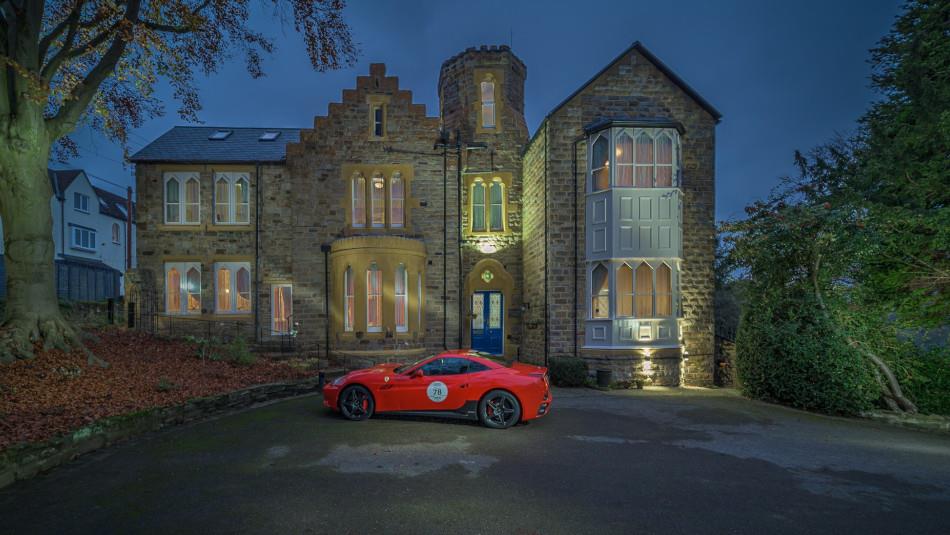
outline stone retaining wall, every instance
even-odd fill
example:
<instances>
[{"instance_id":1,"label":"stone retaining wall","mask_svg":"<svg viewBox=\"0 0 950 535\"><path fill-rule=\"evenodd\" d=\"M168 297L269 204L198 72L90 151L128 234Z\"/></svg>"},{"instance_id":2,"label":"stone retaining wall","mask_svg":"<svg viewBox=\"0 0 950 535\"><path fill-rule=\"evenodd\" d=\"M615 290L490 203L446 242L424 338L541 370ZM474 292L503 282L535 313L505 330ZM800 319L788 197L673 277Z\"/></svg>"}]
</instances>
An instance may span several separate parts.
<instances>
[{"instance_id":1,"label":"stone retaining wall","mask_svg":"<svg viewBox=\"0 0 950 535\"><path fill-rule=\"evenodd\" d=\"M262 402L314 392L318 390L318 376L300 381L288 383L274 383L254 386L218 395L193 399L181 405L149 409L135 413L109 417L61 436L42 442L16 445L0 452L0 489L19 480L28 479L36 475L68 462L84 454L146 432L205 418Z\"/></svg>"}]
</instances>

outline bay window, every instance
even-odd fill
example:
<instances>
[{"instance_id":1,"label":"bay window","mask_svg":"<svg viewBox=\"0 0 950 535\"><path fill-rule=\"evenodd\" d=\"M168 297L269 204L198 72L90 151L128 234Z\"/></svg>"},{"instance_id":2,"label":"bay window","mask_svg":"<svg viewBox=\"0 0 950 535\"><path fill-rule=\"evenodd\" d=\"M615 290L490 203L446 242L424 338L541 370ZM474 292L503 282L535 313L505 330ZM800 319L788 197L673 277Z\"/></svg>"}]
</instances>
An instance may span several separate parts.
<instances>
[{"instance_id":1,"label":"bay window","mask_svg":"<svg viewBox=\"0 0 950 535\"><path fill-rule=\"evenodd\" d=\"M165 311L169 314L201 314L201 267L199 262L174 262L164 264L165 278Z\"/></svg>"},{"instance_id":2,"label":"bay window","mask_svg":"<svg viewBox=\"0 0 950 535\"><path fill-rule=\"evenodd\" d=\"M215 312L221 314L242 314L251 312L251 287L250 262L222 262L214 264L215 280Z\"/></svg>"},{"instance_id":3,"label":"bay window","mask_svg":"<svg viewBox=\"0 0 950 535\"><path fill-rule=\"evenodd\" d=\"M590 158L588 163L589 175L589 191L594 192L605 190L612 187L661 188L678 187L677 178L677 155L679 139L677 130L672 128L615 127L606 129L591 135L589 144Z\"/></svg>"}]
</instances>

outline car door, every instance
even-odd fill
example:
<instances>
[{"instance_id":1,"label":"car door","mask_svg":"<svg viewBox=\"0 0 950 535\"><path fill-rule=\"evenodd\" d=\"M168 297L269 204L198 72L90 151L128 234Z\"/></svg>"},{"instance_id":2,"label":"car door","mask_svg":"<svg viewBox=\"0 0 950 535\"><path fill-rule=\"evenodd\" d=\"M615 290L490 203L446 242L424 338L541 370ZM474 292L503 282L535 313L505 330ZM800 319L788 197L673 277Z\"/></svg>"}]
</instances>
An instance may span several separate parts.
<instances>
[{"instance_id":1,"label":"car door","mask_svg":"<svg viewBox=\"0 0 950 535\"><path fill-rule=\"evenodd\" d=\"M464 402L464 388L465 378L464 374L459 373L460 367L453 358L446 358L438 357L424 364L420 368L424 375L414 377L410 374L399 378L390 389L392 393L398 401L399 410L406 411L435 411L454 410L460 407Z\"/></svg>"}]
</instances>

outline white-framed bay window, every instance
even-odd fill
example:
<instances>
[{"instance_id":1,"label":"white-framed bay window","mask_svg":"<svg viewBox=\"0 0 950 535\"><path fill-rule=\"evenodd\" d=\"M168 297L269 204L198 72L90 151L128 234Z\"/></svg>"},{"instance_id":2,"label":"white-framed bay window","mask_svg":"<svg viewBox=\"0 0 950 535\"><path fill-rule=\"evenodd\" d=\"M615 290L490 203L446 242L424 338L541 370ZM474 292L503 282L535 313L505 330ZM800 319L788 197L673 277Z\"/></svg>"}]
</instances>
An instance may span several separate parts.
<instances>
[{"instance_id":1,"label":"white-framed bay window","mask_svg":"<svg viewBox=\"0 0 950 535\"><path fill-rule=\"evenodd\" d=\"M177 315L182 314L201 314L201 264L197 262L169 262L164 264L165 280L165 310L167 314Z\"/></svg>"},{"instance_id":2,"label":"white-framed bay window","mask_svg":"<svg viewBox=\"0 0 950 535\"><path fill-rule=\"evenodd\" d=\"M652 128L623 126L610 128L591 134L588 143L588 168L589 172L588 191L595 192L614 187L659 188L673 188L678 187L679 132L674 128Z\"/></svg>"},{"instance_id":3,"label":"white-framed bay window","mask_svg":"<svg viewBox=\"0 0 950 535\"><path fill-rule=\"evenodd\" d=\"M251 312L251 274L249 262L219 262L214 264L215 296L215 312L219 314L246 314Z\"/></svg>"},{"instance_id":4,"label":"white-framed bay window","mask_svg":"<svg viewBox=\"0 0 950 535\"><path fill-rule=\"evenodd\" d=\"M214 224L249 224L250 202L249 187L250 181L248 172L215 172L214 177Z\"/></svg>"},{"instance_id":5,"label":"white-framed bay window","mask_svg":"<svg viewBox=\"0 0 950 535\"><path fill-rule=\"evenodd\" d=\"M200 223L200 177L198 172L169 172L164 174L164 223L169 224L191 225Z\"/></svg>"},{"instance_id":6,"label":"white-framed bay window","mask_svg":"<svg viewBox=\"0 0 950 535\"><path fill-rule=\"evenodd\" d=\"M273 284L271 288L271 330L272 334L288 334L292 332L293 328L292 320L293 314L292 283L281 283L279 284Z\"/></svg>"}]
</instances>

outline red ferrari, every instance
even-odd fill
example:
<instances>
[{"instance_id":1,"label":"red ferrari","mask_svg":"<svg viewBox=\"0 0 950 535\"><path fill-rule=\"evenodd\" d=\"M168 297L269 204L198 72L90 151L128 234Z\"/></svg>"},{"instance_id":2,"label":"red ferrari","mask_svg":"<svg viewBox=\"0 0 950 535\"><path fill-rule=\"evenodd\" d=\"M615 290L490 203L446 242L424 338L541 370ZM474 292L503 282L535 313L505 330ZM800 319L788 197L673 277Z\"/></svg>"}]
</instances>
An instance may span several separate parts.
<instances>
[{"instance_id":1,"label":"red ferrari","mask_svg":"<svg viewBox=\"0 0 950 535\"><path fill-rule=\"evenodd\" d=\"M552 400L546 368L520 363L507 364L467 350L456 350L429 357L408 365L386 364L351 372L335 380L323 389L324 405L340 413L349 420L366 420L376 413L405 413L478 419L486 427L504 429L517 423L546 415L550 410Z\"/></svg>"}]
</instances>

